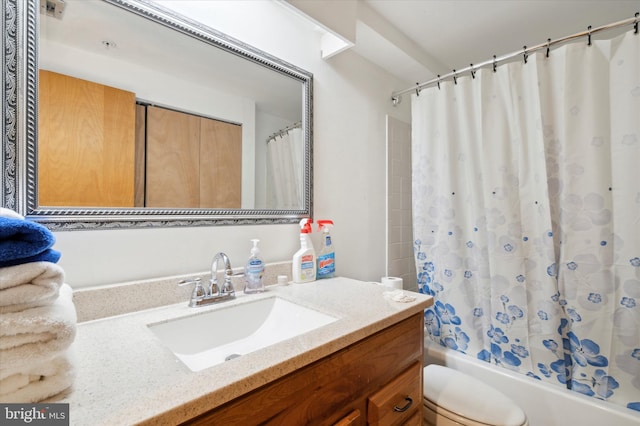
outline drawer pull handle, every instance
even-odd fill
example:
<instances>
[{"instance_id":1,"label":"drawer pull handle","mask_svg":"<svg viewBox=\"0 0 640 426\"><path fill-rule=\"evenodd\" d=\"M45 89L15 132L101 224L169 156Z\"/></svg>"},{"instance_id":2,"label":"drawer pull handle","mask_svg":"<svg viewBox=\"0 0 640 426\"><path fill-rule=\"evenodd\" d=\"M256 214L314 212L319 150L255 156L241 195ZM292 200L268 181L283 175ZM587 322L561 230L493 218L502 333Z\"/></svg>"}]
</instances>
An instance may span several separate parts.
<instances>
[{"instance_id":1,"label":"drawer pull handle","mask_svg":"<svg viewBox=\"0 0 640 426\"><path fill-rule=\"evenodd\" d=\"M413 402L413 401L408 395L405 399L406 403L404 407L402 407L394 406L393 410L396 412L404 412L410 408Z\"/></svg>"}]
</instances>

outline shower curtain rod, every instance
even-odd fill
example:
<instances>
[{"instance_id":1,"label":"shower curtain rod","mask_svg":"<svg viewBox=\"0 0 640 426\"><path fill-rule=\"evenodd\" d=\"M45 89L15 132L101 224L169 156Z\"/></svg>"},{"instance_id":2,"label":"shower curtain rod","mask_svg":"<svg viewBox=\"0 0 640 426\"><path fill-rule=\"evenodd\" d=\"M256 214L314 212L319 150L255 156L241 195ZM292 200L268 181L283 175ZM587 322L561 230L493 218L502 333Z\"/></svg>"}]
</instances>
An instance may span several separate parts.
<instances>
[{"instance_id":1,"label":"shower curtain rod","mask_svg":"<svg viewBox=\"0 0 640 426\"><path fill-rule=\"evenodd\" d=\"M282 137L291 130L301 127L301 122L297 122L284 128L274 133L267 138L267 144L279 136Z\"/></svg>"},{"instance_id":2,"label":"shower curtain rod","mask_svg":"<svg viewBox=\"0 0 640 426\"><path fill-rule=\"evenodd\" d=\"M449 73L431 80L421 83L416 83L416 86L392 93L391 98L394 106L399 103L403 94L414 92L418 93L424 88L429 86L438 85L442 81L448 79L455 79L463 73L470 72L473 77L477 69L493 66L494 72L498 63L523 55L525 63L529 54L538 50L547 48L547 55L548 57L550 47L555 45L586 36L588 37L588 44L591 45L591 36L595 33L626 25L633 24L635 33L638 34L638 25L640 12L636 12L634 17L605 25L592 29L590 25L586 31L585 31L554 40L549 39L545 42L528 48L525 45L522 50L516 51L497 57L495 56L491 59L475 65L471 65L457 71L455 69Z\"/></svg>"}]
</instances>

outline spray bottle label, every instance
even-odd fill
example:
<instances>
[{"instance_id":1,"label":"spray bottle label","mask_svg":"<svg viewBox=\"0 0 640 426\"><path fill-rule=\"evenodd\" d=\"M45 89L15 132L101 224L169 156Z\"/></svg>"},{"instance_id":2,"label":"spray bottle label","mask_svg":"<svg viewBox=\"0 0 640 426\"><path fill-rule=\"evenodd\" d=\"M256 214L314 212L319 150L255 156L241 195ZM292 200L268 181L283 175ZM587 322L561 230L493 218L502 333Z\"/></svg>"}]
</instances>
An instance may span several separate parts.
<instances>
[{"instance_id":1,"label":"spray bottle label","mask_svg":"<svg viewBox=\"0 0 640 426\"><path fill-rule=\"evenodd\" d=\"M314 272L314 256L309 254L310 255L305 255L301 257L301 274L304 279L315 279Z\"/></svg>"},{"instance_id":2,"label":"spray bottle label","mask_svg":"<svg viewBox=\"0 0 640 426\"><path fill-rule=\"evenodd\" d=\"M331 252L318 256L318 263L317 274L319 278L332 276L335 272L335 253Z\"/></svg>"}]
</instances>

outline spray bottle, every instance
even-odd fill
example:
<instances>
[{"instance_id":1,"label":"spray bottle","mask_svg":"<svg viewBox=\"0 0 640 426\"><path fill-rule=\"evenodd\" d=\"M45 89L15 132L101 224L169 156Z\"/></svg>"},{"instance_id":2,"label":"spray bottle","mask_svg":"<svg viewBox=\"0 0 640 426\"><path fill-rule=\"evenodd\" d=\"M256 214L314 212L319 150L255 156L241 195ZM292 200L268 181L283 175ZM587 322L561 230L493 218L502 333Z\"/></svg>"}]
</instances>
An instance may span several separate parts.
<instances>
[{"instance_id":1,"label":"spray bottle","mask_svg":"<svg viewBox=\"0 0 640 426\"><path fill-rule=\"evenodd\" d=\"M258 247L259 239L252 239L253 246L250 253L250 256L245 266L245 284L244 293L250 294L253 293L259 293L264 291L264 287L263 276L265 267L263 261L260 256L260 251Z\"/></svg>"},{"instance_id":2,"label":"spray bottle","mask_svg":"<svg viewBox=\"0 0 640 426\"><path fill-rule=\"evenodd\" d=\"M300 222L300 242L301 248L294 254L293 259L292 271L293 273L293 282L298 283L304 283L316 280L316 255L310 236L312 231L311 224L314 221L310 218L303 218Z\"/></svg>"},{"instance_id":3,"label":"spray bottle","mask_svg":"<svg viewBox=\"0 0 640 426\"><path fill-rule=\"evenodd\" d=\"M318 220L318 230L322 230L322 247L317 257L317 278L320 279L333 277L335 273L335 251L332 242L330 231L331 227L333 227L333 222L330 220Z\"/></svg>"}]
</instances>

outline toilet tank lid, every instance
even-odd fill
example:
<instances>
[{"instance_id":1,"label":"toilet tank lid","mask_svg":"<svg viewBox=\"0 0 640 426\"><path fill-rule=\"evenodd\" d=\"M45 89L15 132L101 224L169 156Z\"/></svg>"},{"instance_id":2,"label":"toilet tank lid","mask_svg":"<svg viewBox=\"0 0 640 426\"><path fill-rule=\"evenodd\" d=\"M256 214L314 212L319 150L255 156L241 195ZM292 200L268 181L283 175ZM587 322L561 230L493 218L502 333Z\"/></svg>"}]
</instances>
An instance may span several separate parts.
<instances>
[{"instance_id":1,"label":"toilet tank lid","mask_svg":"<svg viewBox=\"0 0 640 426\"><path fill-rule=\"evenodd\" d=\"M490 425L519 426L525 423L526 417L521 408L511 399L499 391L468 375L450 368L432 364L424 367L424 397L441 407L458 415L472 420Z\"/></svg>"}]
</instances>

